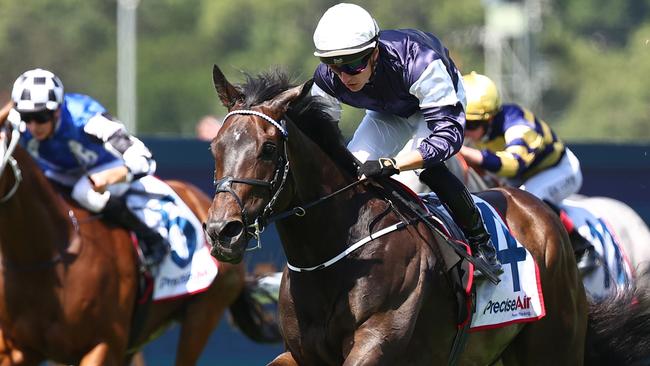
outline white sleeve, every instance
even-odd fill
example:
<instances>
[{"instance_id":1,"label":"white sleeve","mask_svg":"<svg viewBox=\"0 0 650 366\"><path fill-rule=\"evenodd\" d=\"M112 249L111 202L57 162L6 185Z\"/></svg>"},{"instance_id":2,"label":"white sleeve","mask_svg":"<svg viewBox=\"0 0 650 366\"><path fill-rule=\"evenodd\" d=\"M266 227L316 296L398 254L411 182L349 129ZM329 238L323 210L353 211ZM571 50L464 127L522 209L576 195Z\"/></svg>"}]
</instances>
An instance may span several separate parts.
<instances>
[{"instance_id":1,"label":"white sleeve","mask_svg":"<svg viewBox=\"0 0 650 366\"><path fill-rule=\"evenodd\" d=\"M136 179L145 175L152 174L155 172L156 164L150 151L140 140L133 136L129 135L125 128L121 123L112 120L101 114L97 114L89 119L84 127L84 131L89 135L93 136L102 141L105 149L123 160L125 165L129 170L132 176Z\"/></svg>"},{"instance_id":2,"label":"white sleeve","mask_svg":"<svg viewBox=\"0 0 650 366\"><path fill-rule=\"evenodd\" d=\"M462 83L459 83L459 90L457 94L452 78L441 60L435 60L427 66L416 82L411 85L409 92L413 95L418 98L420 109L447 106L453 106L460 102L465 106L465 96L462 87Z\"/></svg>"},{"instance_id":3,"label":"white sleeve","mask_svg":"<svg viewBox=\"0 0 650 366\"><path fill-rule=\"evenodd\" d=\"M327 93L323 90L315 83L313 83L310 93L313 96L319 96L324 98L330 106L327 111L336 121L340 121L342 113L342 108L340 103L338 99L334 97Z\"/></svg>"}]
</instances>

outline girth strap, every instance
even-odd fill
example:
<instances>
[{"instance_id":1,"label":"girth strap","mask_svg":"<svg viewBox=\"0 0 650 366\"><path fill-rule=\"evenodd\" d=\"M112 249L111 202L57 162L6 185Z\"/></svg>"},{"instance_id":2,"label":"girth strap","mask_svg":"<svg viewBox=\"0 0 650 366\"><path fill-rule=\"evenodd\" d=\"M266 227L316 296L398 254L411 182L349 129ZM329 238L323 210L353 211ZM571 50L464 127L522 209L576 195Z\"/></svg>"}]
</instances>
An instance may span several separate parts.
<instances>
[{"instance_id":1,"label":"girth strap","mask_svg":"<svg viewBox=\"0 0 650 366\"><path fill-rule=\"evenodd\" d=\"M401 222L391 225L372 234L360 240L346 248L345 250L329 260L316 266L310 267L296 267L287 262L287 267L291 270L297 272L308 272L323 269L332 265L340 260L352 252L369 242L380 237L389 233L400 229L406 226L407 224L403 222Z\"/></svg>"}]
</instances>

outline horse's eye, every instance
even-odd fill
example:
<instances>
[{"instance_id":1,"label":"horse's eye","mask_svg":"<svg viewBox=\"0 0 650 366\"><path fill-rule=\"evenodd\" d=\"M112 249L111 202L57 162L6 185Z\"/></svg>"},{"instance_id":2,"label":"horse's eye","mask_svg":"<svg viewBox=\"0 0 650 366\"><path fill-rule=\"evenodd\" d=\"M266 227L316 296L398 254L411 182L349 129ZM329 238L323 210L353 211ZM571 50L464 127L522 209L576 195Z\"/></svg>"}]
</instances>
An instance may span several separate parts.
<instances>
[{"instance_id":1,"label":"horse's eye","mask_svg":"<svg viewBox=\"0 0 650 366\"><path fill-rule=\"evenodd\" d=\"M276 145L270 142L266 142L262 147L261 154L261 158L265 160L274 160L277 149Z\"/></svg>"}]
</instances>

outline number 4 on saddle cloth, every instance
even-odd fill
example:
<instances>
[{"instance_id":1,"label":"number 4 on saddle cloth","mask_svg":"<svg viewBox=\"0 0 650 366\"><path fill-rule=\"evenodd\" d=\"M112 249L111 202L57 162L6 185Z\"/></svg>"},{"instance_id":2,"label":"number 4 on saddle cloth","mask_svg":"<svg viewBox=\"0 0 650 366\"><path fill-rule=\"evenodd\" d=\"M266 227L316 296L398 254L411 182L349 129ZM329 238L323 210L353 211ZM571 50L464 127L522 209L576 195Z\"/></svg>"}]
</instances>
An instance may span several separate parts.
<instances>
[{"instance_id":1,"label":"number 4 on saddle cloth","mask_svg":"<svg viewBox=\"0 0 650 366\"><path fill-rule=\"evenodd\" d=\"M472 309L463 313L467 316L458 318L460 325L464 326L466 322L470 321L470 331L495 328L514 323L535 321L545 316L545 309L538 268L530 252L510 234L506 225L501 217L495 209L485 201L473 195L475 202L480 211L487 229L497 250L497 255L503 266L504 273L499 276L501 281L497 286L488 281L480 281L474 289L474 303L472 308L470 291L472 291L472 266L468 265L469 274L462 285L466 292L465 301L466 309ZM454 241L464 241L462 233L434 193L419 196L432 214L433 221L437 222L437 226Z\"/></svg>"},{"instance_id":2,"label":"number 4 on saddle cloth","mask_svg":"<svg viewBox=\"0 0 650 366\"><path fill-rule=\"evenodd\" d=\"M142 184L147 186L146 192L130 190L127 199L127 205L149 226L156 229L169 244L171 248L165 259L161 262L155 274L152 301L169 299L197 293L208 288L216 276L218 271L216 261L210 254L200 222L189 208L173 190L170 186L154 177L148 176L141 178Z\"/></svg>"}]
</instances>

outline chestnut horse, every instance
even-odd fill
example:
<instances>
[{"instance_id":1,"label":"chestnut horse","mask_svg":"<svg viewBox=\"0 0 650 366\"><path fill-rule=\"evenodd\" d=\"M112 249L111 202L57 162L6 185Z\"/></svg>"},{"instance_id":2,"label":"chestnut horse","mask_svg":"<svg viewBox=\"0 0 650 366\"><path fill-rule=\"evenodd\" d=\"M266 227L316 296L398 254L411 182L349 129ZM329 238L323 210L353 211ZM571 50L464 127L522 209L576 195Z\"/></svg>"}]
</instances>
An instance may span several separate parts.
<instances>
[{"instance_id":1,"label":"chestnut horse","mask_svg":"<svg viewBox=\"0 0 650 366\"><path fill-rule=\"evenodd\" d=\"M235 263L241 261L249 241L270 221L275 221L289 265L283 274L279 307L282 333L287 350L269 365L438 365L449 362L456 330L457 311L456 302L441 259L441 248L449 244L420 220L408 220L384 194L384 187L367 180L357 181L357 165L341 140L337 123L327 112L330 108L322 98L309 96L310 82L293 88L287 76L280 72L265 73L237 87L229 83L215 64L212 77L221 101L228 110L223 126L212 143L215 166L216 191L205 227L214 254L221 260ZM588 305L567 237L558 219L541 201L524 191L502 188L480 194L501 212L513 235L531 251L539 267L547 315L538 321L471 333L458 362L464 365L489 365L501 360L508 365L579 365L583 363L588 323ZM589 332L593 343L605 348L608 342L599 343L609 332ZM376 232L397 224L397 229L385 235ZM370 233L376 235L362 246L356 244Z\"/></svg>"},{"instance_id":2,"label":"chestnut horse","mask_svg":"<svg viewBox=\"0 0 650 366\"><path fill-rule=\"evenodd\" d=\"M241 308L250 305L244 267L220 262L218 275L207 290L199 294L162 302L137 305L139 275L137 257L131 237L125 229L106 224L97 217L73 204L54 189L30 155L17 143L22 123L5 123L0 132L0 250L2 258L0 273L0 365L37 365L46 359L60 363L86 365L123 365L138 348L158 334L173 321L181 322L180 334L175 365L192 365L196 363L218 321L229 306L238 314L234 321L244 324L244 330L251 331L254 325L246 315L249 310ZM178 182L169 183L201 220L206 220L210 199L194 186Z\"/></svg>"}]
</instances>

